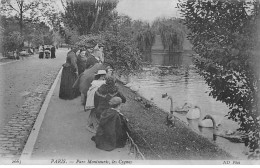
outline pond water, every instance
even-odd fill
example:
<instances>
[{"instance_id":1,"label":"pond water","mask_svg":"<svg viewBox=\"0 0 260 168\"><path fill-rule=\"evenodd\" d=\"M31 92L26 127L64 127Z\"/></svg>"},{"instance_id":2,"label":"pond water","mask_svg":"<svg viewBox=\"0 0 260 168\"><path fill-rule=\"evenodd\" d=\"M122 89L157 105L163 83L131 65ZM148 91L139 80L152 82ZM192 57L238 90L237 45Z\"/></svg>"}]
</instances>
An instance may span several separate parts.
<instances>
[{"instance_id":1,"label":"pond water","mask_svg":"<svg viewBox=\"0 0 260 168\"><path fill-rule=\"evenodd\" d=\"M208 95L210 90L203 78L195 71L197 71L192 62L190 57L191 53L189 52L185 52L181 60L183 65L179 68L174 68L171 74L168 74L168 72L162 73L155 65L144 69L144 72L135 76L130 76L127 80L133 85L140 87L137 92L142 96L149 100L153 99L153 103L166 111L170 111L170 101L165 98L162 98L162 94L166 93L173 97L173 107L182 106L187 102L199 106L201 110L201 115L200 119L193 120L189 120L186 118L186 114L175 113L175 115L188 125L192 129L198 133L213 141L213 128L199 128L198 125L199 121L207 114L213 115L220 124L219 130L235 130L238 128L238 124L230 120L225 117L229 110L225 104L217 101ZM244 149L244 143L233 143L221 137L217 137L215 143L230 153L234 156L241 159L246 157L242 152Z\"/></svg>"}]
</instances>

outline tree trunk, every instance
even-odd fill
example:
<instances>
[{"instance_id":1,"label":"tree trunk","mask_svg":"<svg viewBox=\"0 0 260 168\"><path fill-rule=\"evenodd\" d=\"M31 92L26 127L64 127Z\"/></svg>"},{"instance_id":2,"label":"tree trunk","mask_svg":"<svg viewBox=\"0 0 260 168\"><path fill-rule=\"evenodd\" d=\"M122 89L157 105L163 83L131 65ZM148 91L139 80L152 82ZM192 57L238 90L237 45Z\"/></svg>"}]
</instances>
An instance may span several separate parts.
<instances>
[{"instance_id":1,"label":"tree trunk","mask_svg":"<svg viewBox=\"0 0 260 168\"><path fill-rule=\"evenodd\" d=\"M96 1L97 9L95 19L91 27L90 31L92 31L94 28L97 22L99 14L99 8L97 0Z\"/></svg>"}]
</instances>

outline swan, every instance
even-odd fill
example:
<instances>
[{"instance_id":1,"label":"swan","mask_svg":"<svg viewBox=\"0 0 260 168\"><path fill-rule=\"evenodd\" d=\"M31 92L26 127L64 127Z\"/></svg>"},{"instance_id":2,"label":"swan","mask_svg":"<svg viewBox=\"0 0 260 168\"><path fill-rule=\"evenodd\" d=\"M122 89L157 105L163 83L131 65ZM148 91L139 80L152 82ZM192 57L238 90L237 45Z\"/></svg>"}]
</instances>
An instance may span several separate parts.
<instances>
[{"instance_id":1,"label":"swan","mask_svg":"<svg viewBox=\"0 0 260 168\"><path fill-rule=\"evenodd\" d=\"M166 99L171 101L170 108L170 113L167 114L166 119L166 125L170 127L174 127L176 122L176 118L173 114L174 110L173 109L173 100L171 96L167 96L169 97Z\"/></svg>"},{"instance_id":2,"label":"swan","mask_svg":"<svg viewBox=\"0 0 260 168\"><path fill-rule=\"evenodd\" d=\"M213 140L215 141L217 136L224 138L232 142L238 143L242 143L245 142L245 141L248 137L245 133L237 131L229 131L231 130L222 131L222 132L217 130L217 128L215 120L211 115L207 115L202 119L211 119L213 123Z\"/></svg>"},{"instance_id":3,"label":"swan","mask_svg":"<svg viewBox=\"0 0 260 168\"><path fill-rule=\"evenodd\" d=\"M198 126L201 127L209 128L213 128L214 124L213 126L213 121L210 119L204 119L203 117L203 119L199 121ZM212 118L214 118L216 125L217 128L219 125L222 125L220 124L221 120L220 121L219 119L217 123L216 120L217 122L216 117L212 116Z\"/></svg>"},{"instance_id":4,"label":"swan","mask_svg":"<svg viewBox=\"0 0 260 168\"><path fill-rule=\"evenodd\" d=\"M138 92L140 88L140 85L136 86L138 85L133 85L129 87L131 88L130 89L134 92Z\"/></svg>"},{"instance_id":5,"label":"swan","mask_svg":"<svg viewBox=\"0 0 260 168\"><path fill-rule=\"evenodd\" d=\"M186 103L181 107L176 107L174 111L177 112L188 112L189 110L190 109L194 107L191 103Z\"/></svg>"},{"instance_id":6,"label":"swan","mask_svg":"<svg viewBox=\"0 0 260 168\"><path fill-rule=\"evenodd\" d=\"M186 113L186 118L189 119L196 119L200 118L200 115L201 111L199 107L198 106L194 106L194 108L191 108L189 109L187 115Z\"/></svg>"},{"instance_id":7,"label":"swan","mask_svg":"<svg viewBox=\"0 0 260 168\"><path fill-rule=\"evenodd\" d=\"M134 84L130 82L131 83L127 83L125 86L129 88Z\"/></svg>"}]
</instances>

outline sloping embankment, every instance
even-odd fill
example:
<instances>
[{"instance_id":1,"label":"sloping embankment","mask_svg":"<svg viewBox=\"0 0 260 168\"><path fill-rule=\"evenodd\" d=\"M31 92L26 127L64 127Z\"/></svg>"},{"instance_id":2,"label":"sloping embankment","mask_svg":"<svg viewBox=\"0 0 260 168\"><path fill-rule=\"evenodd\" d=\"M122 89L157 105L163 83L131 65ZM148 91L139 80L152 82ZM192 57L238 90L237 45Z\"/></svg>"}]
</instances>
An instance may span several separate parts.
<instances>
[{"instance_id":1,"label":"sloping embankment","mask_svg":"<svg viewBox=\"0 0 260 168\"><path fill-rule=\"evenodd\" d=\"M216 160L231 159L232 156L218 147L207 139L196 133L188 128L185 124L180 121L177 121L176 126L177 127L171 128L165 125L166 113L160 109L155 106L150 107L152 108L147 108L141 103L136 101L134 98L138 96L130 90L119 83L120 90L125 96L127 98L127 102L123 105L122 112L129 120L130 129L132 130L131 136L147 160Z\"/></svg>"}]
</instances>

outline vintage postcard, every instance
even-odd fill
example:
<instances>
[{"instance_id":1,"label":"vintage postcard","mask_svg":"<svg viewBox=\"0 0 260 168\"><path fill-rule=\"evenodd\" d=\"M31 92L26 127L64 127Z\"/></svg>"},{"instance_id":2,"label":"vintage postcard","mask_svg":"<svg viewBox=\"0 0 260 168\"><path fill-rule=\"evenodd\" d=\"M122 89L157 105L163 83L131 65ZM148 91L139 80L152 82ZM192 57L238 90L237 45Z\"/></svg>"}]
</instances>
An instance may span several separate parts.
<instances>
[{"instance_id":1,"label":"vintage postcard","mask_svg":"<svg viewBox=\"0 0 260 168\"><path fill-rule=\"evenodd\" d=\"M0 165L137 165L259 165L260 152L259 143L260 134L259 91L260 68L259 64L260 52L260 6L258 0L1 0L0 49Z\"/></svg>"}]
</instances>

